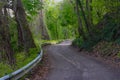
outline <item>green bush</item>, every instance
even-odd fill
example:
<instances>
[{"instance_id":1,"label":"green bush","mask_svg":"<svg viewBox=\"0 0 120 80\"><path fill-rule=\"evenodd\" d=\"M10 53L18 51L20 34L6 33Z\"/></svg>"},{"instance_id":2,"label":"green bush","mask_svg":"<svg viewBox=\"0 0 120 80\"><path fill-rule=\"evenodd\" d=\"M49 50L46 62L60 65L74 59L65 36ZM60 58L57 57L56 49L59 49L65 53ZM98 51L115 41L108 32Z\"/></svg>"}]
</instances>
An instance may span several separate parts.
<instances>
[{"instance_id":1,"label":"green bush","mask_svg":"<svg viewBox=\"0 0 120 80\"><path fill-rule=\"evenodd\" d=\"M39 49L37 48L32 48L30 49L29 50L29 55L36 55L39 51Z\"/></svg>"},{"instance_id":2,"label":"green bush","mask_svg":"<svg viewBox=\"0 0 120 80\"><path fill-rule=\"evenodd\" d=\"M87 50L91 50L94 45L97 44L97 41L91 39L90 41L90 39L86 40L82 40L84 39L81 37L80 38L76 38L73 42L72 45L75 45L79 47L80 48L86 49Z\"/></svg>"},{"instance_id":3,"label":"green bush","mask_svg":"<svg viewBox=\"0 0 120 80\"><path fill-rule=\"evenodd\" d=\"M18 69L24 66L30 62L37 57L38 53L38 49L36 48L31 48L29 51L28 56L25 55L27 54L23 52L19 53L16 54L16 66L17 64L16 68L18 68Z\"/></svg>"},{"instance_id":4,"label":"green bush","mask_svg":"<svg viewBox=\"0 0 120 80\"><path fill-rule=\"evenodd\" d=\"M38 53L38 49L36 48L32 48L29 50L29 54L31 55L27 56L25 55L26 53L25 52L17 53L15 55L16 60L16 64L14 69L9 65L4 63L0 63L0 77L1 77L14 71L15 70L16 70L24 66L30 62L37 57Z\"/></svg>"},{"instance_id":5,"label":"green bush","mask_svg":"<svg viewBox=\"0 0 120 80\"><path fill-rule=\"evenodd\" d=\"M105 15L104 16L100 23L99 21L99 23L97 26L96 24L96 28L95 26L93 31L92 29L92 33L94 34L91 38L91 36L85 40L84 40L80 38L75 39L73 42L74 45L76 45L81 48L88 49L89 50L90 49L99 42L102 41L114 42L118 44L120 44L120 35L119 37L120 33L119 29L120 31L120 25L119 27L120 23L118 18L117 20L118 16L117 13L113 12L109 13L108 13Z\"/></svg>"},{"instance_id":6,"label":"green bush","mask_svg":"<svg viewBox=\"0 0 120 80\"><path fill-rule=\"evenodd\" d=\"M83 38L81 37L79 38L75 38L77 39L73 40L72 45L74 45L75 47L75 45L79 47L81 47L81 46L83 43Z\"/></svg>"},{"instance_id":7,"label":"green bush","mask_svg":"<svg viewBox=\"0 0 120 80\"><path fill-rule=\"evenodd\" d=\"M119 59L120 57L120 51L117 56L118 56Z\"/></svg>"},{"instance_id":8,"label":"green bush","mask_svg":"<svg viewBox=\"0 0 120 80\"><path fill-rule=\"evenodd\" d=\"M116 41L115 39L115 43L119 44L120 46L120 39L119 37Z\"/></svg>"},{"instance_id":9,"label":"green bush","mask_svg":"<svg viewBox=\"0 0 120 80\"><path fill-rule=\"evenodd\" d=\"M12 72L13 71L11 67L9 66L11 65L6 64L1 62L0 65L0 77L1 77Z\"/></svg>"}]
</instances>

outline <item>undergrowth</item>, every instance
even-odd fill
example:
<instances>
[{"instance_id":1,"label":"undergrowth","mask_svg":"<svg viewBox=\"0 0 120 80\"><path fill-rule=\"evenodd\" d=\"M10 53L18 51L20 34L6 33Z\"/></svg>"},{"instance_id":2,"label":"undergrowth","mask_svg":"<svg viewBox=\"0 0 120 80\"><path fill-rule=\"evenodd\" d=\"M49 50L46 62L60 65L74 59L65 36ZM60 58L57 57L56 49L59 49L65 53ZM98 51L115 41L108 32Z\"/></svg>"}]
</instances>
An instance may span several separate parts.
<instances>
[{"instance_id":1,"label":"undergrowth","mask_svg":"<svg viewBox=\"0 0 120 80\"><path fill-rule=\"evenodd\" d=\"M113 58L117 57L118 58L119 57L120 59L120 45L116 44L112 42L109 42L103 41L101 42L100 42L96 45L93 47L93 52L97 54L97 56L100 55L102 57L108 58L112 58L115 57Z\"/></svg>"},{"instance_id":2,"label":"undergrowth","mask_svg":"<svg viewBox=\"0 0 120 80\"><path fill-rule=\"evenodd\" d=\"M36 48L32 48L30 49L28 54L30 55L28 56L24 55L27 53L24 52L16 53L15 57L16 59L16 63L14 68L9 65L5 63L2 63L1 61L0 66L0 77L1 77L10 73L14 71L19 69L20 68L24 66L30 62L34 59L36 58L39 53L39 50Z\"/></svg>"},{"instance_id":3,"label":"undergrowth","mask_svg":"<svg viewBox=\"0 0 120 80\"><path fill-rule=\"evenodd\" d=\"M40 42L39 40L35 40L36 45L37 43L37 48L31 48L29 51L28 55L26 57L26 53L24 52L17 52L17 50L15 55L16 61L16 63L14 68L9 65L6 63L4 63L0 62L0 66L1 64L0 69L0 77L1 77L10 73L14 71L19 69L27 64L37 57L37 56L40 52L40 45L49 43L50 44L56 44L61 42L62 41L64 40L53 40L49 41L47 40L43 40Z\"/></svg>"},{"instance_id":4,"label":"undergrowth","mask_svg":"<svg viewBox=\"0 0 120 80\"><path fill-rule=\"evenodd\" d=\"M0 62L0 77L1 77L13 71L13 70L10 65L6 64L2 62Z\"/></svg>"}]
</instances>

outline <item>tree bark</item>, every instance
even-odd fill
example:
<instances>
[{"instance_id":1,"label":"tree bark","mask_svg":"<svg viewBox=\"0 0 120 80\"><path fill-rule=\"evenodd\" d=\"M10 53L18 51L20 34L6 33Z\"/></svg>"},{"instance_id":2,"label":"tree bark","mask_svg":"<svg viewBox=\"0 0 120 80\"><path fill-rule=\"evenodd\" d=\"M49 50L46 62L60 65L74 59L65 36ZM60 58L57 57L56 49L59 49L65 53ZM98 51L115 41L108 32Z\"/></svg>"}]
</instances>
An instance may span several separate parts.
<instances>
[{"instance_id":1,"label":"tree bark","mask_svg":"<svg viewBox=\"0 0 120 80\"><path fill-rule=\"evenodd\" d=\"M16 21L18 25L19 26L17 26L19 30L18 31L18 36L19 42L18 40L19 44L19 45L23 46L25 51L28 52L30 48L35 48L36 47L34 41L30 30L29 27L26 17L26 14L22 4L22 1L21 0L17 0L16 4L13 5L15 6L13 10L14 10L15 14Z\"/></svg>"},{"instance_id":2,"label":"tree bark","mask_svg":"<svg viewBox=\"0 0 120 80\"><path fill-rule=\"evenodd\" d=\"M93 37L93 34L90 28L89 23L86 16L85 12L83 8L83 6L80 0L77 0L80 8L81 10L82 15L85 22L86 27L88 34L89 35L86 37L91 38Z\"/></svg>"},{"instance_id":3,"label":"tree bark","mask_svg":"<svg viewBox=\"0 0 120 80\"><path fill-rule=\"evenodd\" d=\"M83 28L82 20L81 20L79 7L78 0L76 0L76 8L78 19L79 28L78 26L79 37L82 36L85 41L86 39L86 38Z\"/></svg>"},{"instance_id":4,"label":"tree bark","mask_svg":"<svg viewBox=\"0 0 120 80\"><path fill-rule=\"evenodd\" d=\"M86 5L87 17L88 23L90 28L92 28L93 24L92 15L92 5L91 7L92 0L86 0Z\"/></svg>"},{"instance_id":5,"label":"tree bark","mask_svg":"<svg viewBox=\"0 0 120 80\"><path fill-rule=\"evenodd\" d=\"M15 61L13 49L12 49L10 41L11 40L10 37L10 32L9 28L8 24L9 26L8 20L7 9L3 6L1 7L0 8L0 54L4 54L2 56L2 58L6 59L11 66L13 66L14 63L15 65Z\"/></svg>"},{"instance_id":6,"label":"tree bark","mask_svg":"<svg viewBox=\"0 0 120 80\"><path fill-rule=\"evenodd\" d=\"M50 38L46 27L44 21L44 14L43 10L40 10L39 16L40 14L39 18L40 20L40 24L39 28L40 26L40 30L42 37L42 39L47 40L51 39ZM40 1L43 2L42 0Z\"/></svg>"}]
</instances>

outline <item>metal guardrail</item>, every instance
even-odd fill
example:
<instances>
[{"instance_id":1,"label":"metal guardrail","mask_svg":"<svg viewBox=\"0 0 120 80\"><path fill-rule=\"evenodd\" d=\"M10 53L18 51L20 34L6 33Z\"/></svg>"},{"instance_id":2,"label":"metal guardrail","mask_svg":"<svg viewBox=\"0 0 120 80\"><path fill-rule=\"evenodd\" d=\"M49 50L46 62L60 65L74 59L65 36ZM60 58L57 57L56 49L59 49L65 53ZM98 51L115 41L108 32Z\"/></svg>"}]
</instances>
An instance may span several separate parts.
<instances>
[{"instance_id":1,"label":"metal guardrail","mask_svg":"<svg viewBox=\"0 0 120 80\"><path fill-rule=\"evenodd\" d=\"M20 69L19 69L16 71L7 75L0 78L0 80L16 80L20 78L26 74L27 73L33 68L41 61L43 54L43 50L41 50L41 53L32 61L25 66Z\"/></svg>"}]
</instances>

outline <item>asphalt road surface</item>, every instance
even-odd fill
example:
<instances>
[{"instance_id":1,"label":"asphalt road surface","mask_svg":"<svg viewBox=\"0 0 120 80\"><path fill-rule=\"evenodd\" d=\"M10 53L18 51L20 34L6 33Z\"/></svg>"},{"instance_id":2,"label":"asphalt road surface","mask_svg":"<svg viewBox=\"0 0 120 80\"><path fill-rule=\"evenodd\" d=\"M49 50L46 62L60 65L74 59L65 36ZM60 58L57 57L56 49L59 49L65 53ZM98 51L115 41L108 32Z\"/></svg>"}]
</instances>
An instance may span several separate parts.
<instances>
[{"instance_id":1,"label":"asphalt road surface","mask_svg":"<svg viewBox=\"0 0 120 80\"><path fill-rule=\"evenodd\" d=\"M60 44L48 46L46 48L46 52L49 56L51 64L51 70L49 72L46 80L120 80L120 75L119 71L95 59L94 59L91 57L85 55L79 54L81 53L75 50L75 49L70 46L71 42L72 41L65 41Z\"/></svg>"}]
</instances>

